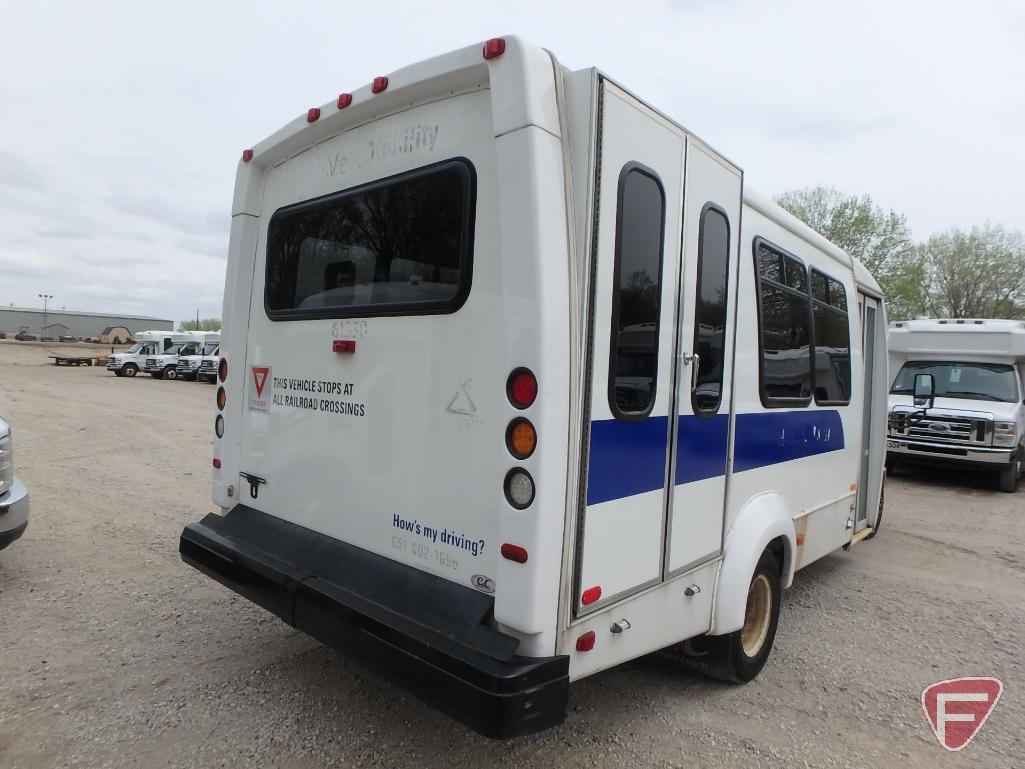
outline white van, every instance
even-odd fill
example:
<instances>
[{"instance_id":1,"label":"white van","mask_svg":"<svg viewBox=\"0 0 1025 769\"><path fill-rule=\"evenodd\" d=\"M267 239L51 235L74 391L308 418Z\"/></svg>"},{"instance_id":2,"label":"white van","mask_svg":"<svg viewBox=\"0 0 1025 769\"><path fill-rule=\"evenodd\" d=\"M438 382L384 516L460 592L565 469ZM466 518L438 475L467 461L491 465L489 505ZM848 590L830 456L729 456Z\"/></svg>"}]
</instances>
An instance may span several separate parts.
<instances>
[{"instance_id":1,"label":"white van","mask_svg":"<svg viewBox=\"0 0 1025 769\"><path fill-rule=\"evenodd\" d=\"M133 345L127 350L123 352L112 354L108 359L106 368L117 376L133 377L145 368L146 358L162 353L176 343L185 339L185 334L159 331L145 331L135 334Z\"/></svg>"},{"instance_id":2,"label":"white van","mask_svg":"<svg viewBox=\"0 0 1025 769\"><path fill-rule=\"evenodd\" d=\"M982 470L996 475L1000 490L1010 493L1016 492L1025 461L1025 321L970 319L920 319L891 323L889 330L890 372L894 375L889 397L887 467L900 462L922 463L964 470Z\"/></svg>"},{"instance_id":3,"label":"white van","mask_svg":"<svg viewBox=\"0 0 1025 769\"><path fill-rule=\"evenodd\" d=\"M189 381L200 379L211 382L215 381L219 350L219 341L207 341L196 354L179 356L176 366L176 373L179 378Z\"/></svg>"},{"instance_id":4,"label":"white van","mask_svg":"<svg viewBox=\"0 0 1025 769\"><path fill-rule=\"evenodd\" d=\"M177 379L179 372L178 364L180 358L190 356L203 356L206 345L219 342L219 332L184 332L183 338L159 354L148 356L145 361L144 370L155 379Z\"/></svg>"},{"instance_id":5,"label":"white van","mask_svg":"<svg viewBox=\"0 0 1025 769\"><path fill-rule=\"evenodd\" d=\"M692 665L743 682L760 672L774 640L782 590L810 562L870 536L878 525L885 441L886 359L884 311L879 286L859 263L743 184L741 168L595 69L568 71L545 51L506 37L443 55L391 74L308 113L244 154L237 175L227 273L213 464L214 499L221 511L183 529L181 558L295 626L375 666L404 687L483 734L501 738L544 729L564 719L570 681L683 641Z\"/></svg>"}]
</instances>

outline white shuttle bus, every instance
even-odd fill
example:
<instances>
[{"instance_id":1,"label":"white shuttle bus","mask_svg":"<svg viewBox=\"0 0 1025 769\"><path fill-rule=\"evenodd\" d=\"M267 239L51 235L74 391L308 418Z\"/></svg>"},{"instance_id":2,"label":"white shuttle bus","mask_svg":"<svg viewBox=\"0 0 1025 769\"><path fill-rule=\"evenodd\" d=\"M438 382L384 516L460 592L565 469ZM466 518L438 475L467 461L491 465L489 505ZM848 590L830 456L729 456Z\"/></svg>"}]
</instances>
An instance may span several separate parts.
<instances>
[{"instance_id":1,"label":"white shuttle bus","mask_svg":"<svg viewBox=\"0 0 1025 769\"><path fill-rule=\"evenodd\" d=\"M868 537L876 530L883 478L887 384L886 325L879 286L860 264L746 186L739 166L595 69L568 71L548 52L509 37L458 50L381 77L296 119L242 156L235 189L215 418L214 500L221 510L185 527L179 545L184 560L294 626L370 665L483 735L506 737L540 730L563 721L571 681L682 641L691 664L713 675L744 682L758 675L774 641L782 590L810 562Z\"/></svg>"}]
</instances>

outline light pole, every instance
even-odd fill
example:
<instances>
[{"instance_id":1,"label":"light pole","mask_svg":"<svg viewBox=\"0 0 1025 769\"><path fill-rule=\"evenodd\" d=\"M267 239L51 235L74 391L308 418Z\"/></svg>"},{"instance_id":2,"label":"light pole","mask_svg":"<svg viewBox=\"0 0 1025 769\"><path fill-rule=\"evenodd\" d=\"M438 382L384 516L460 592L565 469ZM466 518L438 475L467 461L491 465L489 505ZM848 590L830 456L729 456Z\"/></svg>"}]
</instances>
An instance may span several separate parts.
<instances>
[{"instance_id":1,"label":"light pole","mask_svg":"<svg viewBox=\"0 0 1025 769\"><path fill-rule=\"evenodd\" d=\"M40 294L37 296L44 301L43 322L43 327L41 328L40 339L46 336L45 331L47 324L47 304L49 300L54 298L53 295L47 294Z\"/></svg>"}]
</instances>

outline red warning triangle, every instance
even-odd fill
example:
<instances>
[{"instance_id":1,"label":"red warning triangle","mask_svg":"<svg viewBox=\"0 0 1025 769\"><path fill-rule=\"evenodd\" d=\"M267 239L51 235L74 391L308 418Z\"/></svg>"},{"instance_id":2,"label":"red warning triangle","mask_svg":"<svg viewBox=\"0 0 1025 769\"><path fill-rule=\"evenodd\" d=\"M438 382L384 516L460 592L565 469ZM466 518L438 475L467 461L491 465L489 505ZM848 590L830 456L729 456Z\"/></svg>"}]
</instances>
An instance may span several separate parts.
<instances>
[{"instance_id":1,"label":"red warning triangle","mask_svg":"<svg viewBox=\"0 0 1025 769\"><path fill-rule=\"evenodd\" d=\"M925 688L921 695L921 703L929 724L940 744L948 751L959 751L966 747L978 733L992 712L1002 693L1003 685L1000 680L990 677L964 677L940 681Z\"/></svg>"},{"instance_id":2,"label":"red warning triangle","mask_svg":"<svg viewBox=\"0 0 1025 769\"><path fill-rule=\"evenodd\" d=\"M267 367L252 366L252 372L257 393L257 397L262 397L262 393L265 386L270 369Z\"/></svg>"}]
</instances>

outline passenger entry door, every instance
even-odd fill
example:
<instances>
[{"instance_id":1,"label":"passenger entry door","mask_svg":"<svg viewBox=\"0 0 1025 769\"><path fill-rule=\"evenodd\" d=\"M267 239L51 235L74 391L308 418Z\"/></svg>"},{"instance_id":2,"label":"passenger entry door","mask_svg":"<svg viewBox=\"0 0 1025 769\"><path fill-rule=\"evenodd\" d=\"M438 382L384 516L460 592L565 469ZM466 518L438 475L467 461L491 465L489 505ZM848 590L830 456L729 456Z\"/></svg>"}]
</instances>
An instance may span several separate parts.
<instances>
[{"instance_id":1,"label":"passenger entry door","mask_svg":"<svg viewBox=\"0 0 1025 769\"><path fill-rule=\"evenodd\" d=\"M664 535L675 339L675 314L679 269L679 230L684 142L683 132L610 83L602 82L596 204L597 227L593 261L589 412L590 420L586 460L586 488L576 585L576 608L579 613L601 606L661 580Z\"/></svg>"},{"instance_id":2,"label":"passenger entry door","mask_svg":"<svg viewBox=\"0 0 1025 769\"><path fill-rule=\"evenodd\" d=\"M683 271L680 292L680 318L673 473L669 509L665 565L667 576L686 570L721 554L731 418L732 371L742 179L741 171L693 137L688 137L684 202Z\"/></svg>"}]
</instances>

